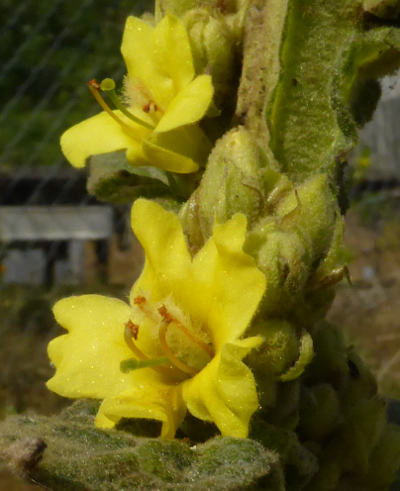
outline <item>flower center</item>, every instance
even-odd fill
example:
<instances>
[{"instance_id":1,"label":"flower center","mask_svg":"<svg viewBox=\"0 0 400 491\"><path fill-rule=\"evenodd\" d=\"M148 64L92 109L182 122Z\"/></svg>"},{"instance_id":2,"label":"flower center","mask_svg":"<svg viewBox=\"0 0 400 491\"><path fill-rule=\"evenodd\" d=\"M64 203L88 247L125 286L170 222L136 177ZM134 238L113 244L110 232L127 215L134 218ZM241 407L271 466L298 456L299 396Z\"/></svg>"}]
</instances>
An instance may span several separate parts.
<instances>
[{"instance_id":1,"label":"flower center","mask_svg":"<svg viewBox=\"0 0 400 491\"><path fill-rule=\"evenodd\" d=\"M134 359L125 360L120 366L123 371L146 367L150 367L163 374L187 378L196 374L213 358L214 354L211 337L201 326L197 326L191 320L189 316L185 316L171 298L167 298L163 302L155 303L149 301L143 296L134 297L133 316L139 323L135 323L131 320L125 325L125 341L135 356Z\"/></svg>"},{"instance_id":2,"label":"flower center","mask_svg":"<svg viewBox=\"0 0 400 491\"><path fill-rule=\"evenodd\" d=\"M116 108L120 110L125 116L134 122L148 129L153 130L154 126L132 114L122 103L115 91L115 82L109 78L105 78L100 84L94 79L88 82L89 89L96 100L102 108L105 111L126 131L132 136L136 137L131 127L127 124L119 117L115 113L106 102L100 93L100 88L103 92L107 92L108 96Z\"/></svg>"}]
</instances>

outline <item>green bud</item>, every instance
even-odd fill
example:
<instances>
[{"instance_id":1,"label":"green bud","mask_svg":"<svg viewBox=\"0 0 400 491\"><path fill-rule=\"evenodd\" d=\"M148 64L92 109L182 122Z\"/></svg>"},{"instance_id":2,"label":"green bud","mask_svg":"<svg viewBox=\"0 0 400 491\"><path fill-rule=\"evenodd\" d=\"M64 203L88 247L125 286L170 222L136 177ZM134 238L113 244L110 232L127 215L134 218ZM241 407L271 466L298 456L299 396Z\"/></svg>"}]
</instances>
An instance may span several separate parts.
<instances>
[{"instance_id":1,"label":"green bud","mask_svg":"<svg viewBox=\"0 0 400 491\"><path fill-rule=\"evenodd\" d=\"M241 126L230 131L219 140L210 155L208 164L199 187L182 209L181 216L183 225L194 250L200 248L212 233L214 222L225 222L238 212L246 214L250 224L258 218L263 209L264 198L263 189L264 183L262 167L265 163L264 156L247 131Z\"/></svg>"},{"instance_id":2,"label":"green bud","mask_svg":"<svg viewBox=\"0 0 400 491\"><path fill-rule=\"evenodd\" d=\"M400 465L400 429L398 425L392 425L390 424L385 427L380 439L370 455L370 461L369 470L366 481L372 486L378 489L388 489L390 485L393 481Z\"/></svg>"},{"instance_id":3,"label":"green bud","mask_svg":"<svg viewBox=\"0 0 400 491\"><path fill-rule=\"evenodd\" d=\"M218 109L229 107L232 109L235 102L235 88L234 78L236 74L235 65L235 40L226 23L223 16L215 17L208 11L204 9L195 9L190 11L185 15L184 20L190 39L196 72L201 73L206 72L211 74L214 88L214 101Z\"/></svg>"},{"instance_id":4,"label":"green bud","mask_svg":"<svg viewBox=\"0 0 400 491\"><path fill-rule=\"evenodd\" d=\"M330 384L321 384L308 388L304 387L301 396L300 417L299 430L305 439L318 440L323 438L333 431L337 425L339 420L340 408L339 400L336 392Z\"/></svg>"},{"instance_id":5,"label":"green bud","mask_svg":"<svg viewBox=\"0 0 400 491\"><path fill-rule=\"evenodd\" d=\"M300 185L280 201L276 211L276 216L283 220L282 228L289 229L295 227L304 238L305 243L311 245L312 249L312 253L311 260L314 262L320 260L327 251L330 245L335 228L337 213L337 205L336 200L329 186L327 176L322 174L312 177Z\"/></svg>"},{"instance_id":6,"label":"green bud","mask_svg":"<svg viewBox=\"0 0 400 491\"><path fill-rule=\"evenodd\" d=\"M348 458L344 460L344 469L350 472L357 473L364 476L368 471L370 454L382 435L386 422L385 414L386 412L386 407L383 401L377 398L361 400L347 411L343 434L344 444L348 448L347 453Z\"/></svg>"},{"instance_id":7,"label":"green bud","mask_svg":"<svg viewBox=\"0 0 400 491\"><path fill-rule=\"evenodd\" d=\"M248 334L251 335L261 335L264 339L263 343L257 350L252 350L247 359L247 364L258 373L265 375L270 374L277 376L286 371L294 362L298 356L299 343L295 328L289 322L279 319L269 319L269 320L254 324Z\"/></svg>"},{"instance_id":8,"label":"green bud","mask_svg":"<svg viewBox=\"0 0 400 491\"><path fill-rule=\"evenodd\" d=\"M285 383L281 383L277 385L276 403L275 406L269 409L266 418L270 423L287 429L294 430L297 426L299 422L299 416L300 386L300 380L299 379Z\"/></svg>"},{"instance_id":9,"label":"green bud","mask_svg":"<svg viewBox=\"0 0 400 491\"><path fill-rule=\"evenodd\" d=\"M326 322L321 322L313 336L315 355L307 371L307 382L312 384L327 383L333 386L336 390L343 391L346 389L350 376L350 370L347 350L344 338L340 330L334 326Z\"/></svg>"},{"instance_id":10,"label":"green bud","mask_svg":"<svg viewBox=\"0 0 400 491\"><path fill-rule=\"evenodd\" d=\"M315 269L326 260L327 255L330 254L330 261L325 263L325 270L333 263L341 246L342 235L340 233L342 220L338 213L336 200L330 189L326 176L322 175L314 176L296 188L286 179L280 179L275 171L267 169L265 187L266 202L270 204L270 208L263 209L262 217L249 231L245 246L246 251L253 256L267 277L267 290L262 307L268 315L276 315L293 309L304 304L304 296L307 284L315 275ZM331 299L330 294L326 301L322 302L320 312L324 313ZM307 318L309 328L311 323L308 317L298 312L297 317L302 324ZM308 303L314 306L315 302L308 298ZM265 216L269 211L270 215Z\"/></svg>"},{"instance_id":11,"label":"green bud","mask_svg":"<svg viewBox=\"0 0 400 491\"><path fill-rule=\"evenodd\" d=\"M345 249L343 243L344 224L342 216L338 213L336 215L334 227L329 246L329 248L314 274L312 280L314 286L320 282L324 282L326 278L330 276L332 272L344 265L347 261Z\"/></svg>"},{"instance_id":12,"label":"green bud","mask_svg":"<svg viewBox=\"0 0 400 491\"><path fill-rule=\"evenodd\" d=\"M343 404L351 408L359 399L375 397L377 390L377 383L375 378L371 371L357 354L356 354L352 348L348 353L347 360L350 375L348 379L348 383L345 390L342 394L342 398Z\"/></svg>"},{"instance_id":13,"label":"green bud","mask_svg":"<svg viewBox=\"0 0 400 491\"><path fill-rule=\"evenodd\" d=\"M281 315L290 311L301 298L309 273L310 256L309 251L305 246L301 237L294 231L285 232L277 229L276 223L269 218L251 230L248 234L245 245L245 251L254 257L259 267L266 274L267 284L266 292L260 306L261 311L267 315Z\"/></svg>"}]
</instances>

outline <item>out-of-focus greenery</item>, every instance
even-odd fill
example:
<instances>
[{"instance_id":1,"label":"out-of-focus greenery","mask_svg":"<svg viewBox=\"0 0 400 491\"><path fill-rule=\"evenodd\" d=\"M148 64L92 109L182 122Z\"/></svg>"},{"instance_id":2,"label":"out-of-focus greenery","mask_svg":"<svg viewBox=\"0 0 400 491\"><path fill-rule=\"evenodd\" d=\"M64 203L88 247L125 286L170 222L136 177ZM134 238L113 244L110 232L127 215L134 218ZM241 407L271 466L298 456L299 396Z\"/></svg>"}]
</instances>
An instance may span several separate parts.
<instances>
[{"instance_id":1,"label":"out-of-focus greenery","mask_svg":"<svg viewBox=\"0 0 400 491\"><path fill-rule=\"evenodd\" d=\"M85 86L90 79L113 76L120 80L124 72L124 65L119 50L125 18L131 14L140 15L145 7L150 8L150 2L143 0L77 0L45 2L26 0L17 3L12 0L2 0L0 7L0 17L5 21L0 32L0 105L2 109L0 116L0 163L2 170L24 165L28 167L43 165L47 166L63 160L59 148L59 135L69 126L98 111L98 107Z\"/></svg>"}]
</instances>

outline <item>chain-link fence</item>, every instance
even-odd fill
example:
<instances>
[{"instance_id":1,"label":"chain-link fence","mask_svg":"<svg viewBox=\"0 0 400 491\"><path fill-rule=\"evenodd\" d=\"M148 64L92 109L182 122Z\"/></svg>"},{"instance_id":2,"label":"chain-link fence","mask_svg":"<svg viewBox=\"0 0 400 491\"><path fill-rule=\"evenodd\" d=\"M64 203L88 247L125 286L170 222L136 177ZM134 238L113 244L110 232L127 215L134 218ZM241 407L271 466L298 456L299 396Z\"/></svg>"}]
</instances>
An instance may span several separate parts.
<instances>
[{"instance_id":1,"label":"chain-link fence","mask_svg":"<svg viewBox=\"0 0 400 491\"><path fill-rule=\"evenodd\" d=\"M44 382L52 373L46 353L47 341L55 335L57 329L50 310L56 299L73 293L94 292L108 294L113 288L120 295L125 295L141 261L139 250L132 254L132 244L124 243L125 209L99 203L86 193L86 172L73 169L64 158L59 147L59 137L65 129L99 111L86 85L90 79L110 76L120 82L126 70L119 50L125 19L130 14L138 15L151 6L151 2L135 0L56 0L49 2L33 0L1 0L0 5L0 99L1 103L0 122L0 359L2 368L0 376L0 418L8 413L33 408L42 412L51 412L64 402L46 390ZM6 486L0 478L0 487Z\"/></svg>"},{"instance_id":2,"label":"chain-link fence","mask_svg":"<svg viewBox=\"0 0 400 491\"><path fill-rule=\"evenodd\" d=\"M4 21L0 34L0 97L2 108L0 115L0 253L3 285L12 283L49 284L56 282L80 282L83 278L84 240L95 240L99 267L104 269L108 241L115 226L116 213L109 207L95 207L95 200L86 194L85 172L79 172L71 168L62 155L59 146L59 135L68 127L99 111L85 84L93 78L111 76L120 81L125 71L119 48L124 22L127 15L142 13L146 2L135 0L79 0L44 2L25 0L18 4L5 0L0 7L0 16Z\"/></svg>"}]
</instances>

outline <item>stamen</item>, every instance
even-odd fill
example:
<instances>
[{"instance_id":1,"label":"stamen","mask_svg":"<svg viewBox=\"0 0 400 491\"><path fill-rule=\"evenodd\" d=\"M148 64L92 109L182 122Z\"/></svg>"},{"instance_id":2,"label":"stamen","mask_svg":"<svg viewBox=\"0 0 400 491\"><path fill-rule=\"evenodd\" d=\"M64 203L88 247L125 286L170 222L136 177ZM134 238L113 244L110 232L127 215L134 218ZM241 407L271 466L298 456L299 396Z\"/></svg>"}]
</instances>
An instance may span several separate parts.
<instances>
[{"instance_id":1,"label":"stamen","mask_svg":"<svg viewBox=\"0 0 400 491\"><path fill-rule=\"evenodd\" d=\"M158 362L155 366L152 362L152 359L140 350L133 341L133 337L136 341L138 335L139 327L130 320L125 325L124 337L126 342L128 346L132 351L141 361L146 363L150 363L150 365L146 365L163 374L170 373L169 367L158 366L162 364ZM169 360L164 359L168 363Z\"/></svg>"},{"instance_id":2,"label":"stamen","mask_svg":"<svg viewBox=\"0 0 400 491\"><path fill-rule=\"evenodd\" d=\"M99 87L102 91L107 92L110 98L113 103L123 114L136 123L145 127L152 130L154 129L154 126L142 120L134 115L129 111L125 107L120 100L115 91L115 84L114 80L110 78L105 78L101 83Z\"/></svg>"},{"instance_id":3,"label":"stamen","mask_svg":"<svg viewBox=\"0 0 400 491\"><path fill-rule=\"evenodd\" d=\"M131 338L137 339L139 329L139 325L135 324L130 320L126 323L124 334L125 340L128 346L134 353L136 355L142 360L149 360L149 357L142 352L136 345Z\"/></svg>"},{"instance_id":4,"label":"stamen","mask_svg":"<svg viewBox=\"0 0 400 491\"><path fill-rule=\"evenodd\" d=\"M168 358L171 363L177 368L186 374L193 375L197 373L196 369L187 365L175 356L175 355L168 345L166 339L167 330L170 325L168 322L164 322L161 326L159 330L159 338L161 346L164 352Z\"/></svg>"},{"instance_id":5,"label":"stamen","mask_svg":"<svg viewBox=\"0 0 400 491\"><path fill-rule=\"evenodd\" d=\"M97 81L94 79L87 83L89 88L89 89L96 100L105 112L120 125L134 138L137 139L137 135L133 132L131 127L129 126L118 117L106 103L99 93L100 86Z\"/></svg>"},{"instance_id":6,"label":"stamen","mask_svg":"<svg viewBox=\"0 0 400 491\"><path fill-rule=\"evenodd\" d=\"M168 311L165 305L163 305L157 310L163 318L165 322L169 324L169 323L173 322L178 329L179 329L188 337L208 354L213 359L214 353L211 347L206 343L200 339L192 332L188 329L177 319L172 316Z\"/></svg>"}]
</instances>

